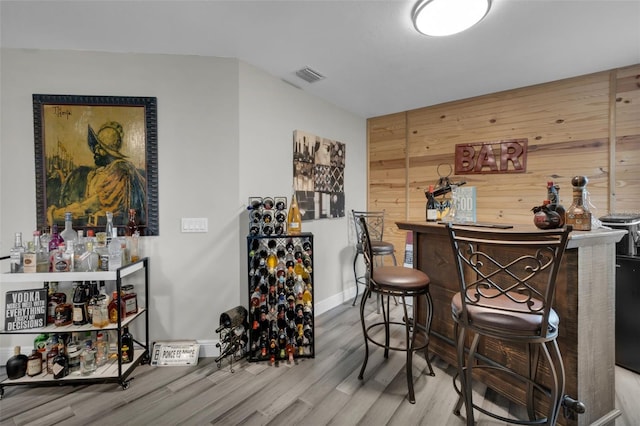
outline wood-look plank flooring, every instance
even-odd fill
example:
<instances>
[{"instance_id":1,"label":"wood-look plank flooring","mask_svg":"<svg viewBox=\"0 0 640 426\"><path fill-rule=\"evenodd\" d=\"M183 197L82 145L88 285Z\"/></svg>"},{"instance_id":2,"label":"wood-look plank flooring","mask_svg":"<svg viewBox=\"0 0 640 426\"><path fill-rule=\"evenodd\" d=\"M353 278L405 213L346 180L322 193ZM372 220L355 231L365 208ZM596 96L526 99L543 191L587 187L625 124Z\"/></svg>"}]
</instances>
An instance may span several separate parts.
<instances>
[{"instance_id":1,"label":"wood-look plank flooring","mask_svg":"<svg viewBox=\"0 0 640 426\"><path fill-rule=\"evenodd\" d=\"M139 366L132 375L134 379L126 391L116 384L44 387L6 387L4 397L0 402L0 425L204 425L280 425L284 424L325 425L464 425L464 419L451 413L457 397L452 386L453 368L436 357L432 360L436 376L426 375L426 361L421 355L414 358L416 404L410 404L406 398L407 388L404 366L404 354L392 352L388 360L383 360L382 349L376 348L372 350L363 382L357 378L364 355L363 341L358 308L345 303L316 318L316 354L314 359L305 358L292 365L285 362L273 367L267 363L250 363L245 360L235 363L233 374L225 360L219 369L212 358L202 358L195 367L163 367ZM636 400L640 387L640 375L616 366L616 405L624 413L615 421L618 426L640 426L640 408ZM476 401L493 410L514 413L517 409L490 390L478 385ZM504 424L476 414L477 426L494 426ZM376 315L374 302L367 315ZM0 376L6 377L3 367Z\"/></svg>"}]
</instances>

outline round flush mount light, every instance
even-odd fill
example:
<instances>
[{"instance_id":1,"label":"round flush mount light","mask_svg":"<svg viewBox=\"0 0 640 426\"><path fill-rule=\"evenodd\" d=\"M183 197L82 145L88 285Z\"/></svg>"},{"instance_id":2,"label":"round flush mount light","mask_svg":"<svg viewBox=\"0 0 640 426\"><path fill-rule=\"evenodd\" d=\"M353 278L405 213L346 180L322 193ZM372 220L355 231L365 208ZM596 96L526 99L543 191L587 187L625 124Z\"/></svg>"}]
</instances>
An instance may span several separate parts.
<instances>
[{"instance_id":1,"label":"round flush mount light","mask_svg":"<svg viewBox=\"0 0 640 426\"><path fill-rule=\"evenodd\" d=\"M423 34L431 36L445 36L455 34L463 31L471 27L479 22L485 17L489 10L491 5L491 0L421 0L416 3L412 13L412 21L417 31Z\"/></svg>"}]
</instances>

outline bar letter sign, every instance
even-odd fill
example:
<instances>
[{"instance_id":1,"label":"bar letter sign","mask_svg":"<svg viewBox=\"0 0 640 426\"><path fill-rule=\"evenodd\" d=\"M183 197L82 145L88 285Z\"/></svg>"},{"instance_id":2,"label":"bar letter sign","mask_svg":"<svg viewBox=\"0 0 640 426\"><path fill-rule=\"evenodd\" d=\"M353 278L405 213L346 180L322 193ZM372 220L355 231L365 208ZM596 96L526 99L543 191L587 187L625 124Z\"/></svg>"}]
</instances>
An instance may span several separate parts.
<instances>
[{"instance_id":1,"label":"bar letter sign","mask_svg":"<svg viewBox=\"0 0 640 426\"><path fill-rule=\"evenodd\" d=\"M47 290L43 288L29 290L9 291L6 293L5 316L5 331L15 331L41 327L46 326Z\"/></svg>"},{"instance_id":2,"label":"bar letter sign","mask_svg":"<svg viewBox=\"0 0 640 426\"><path fill-rule=\"evenodd\" d=\"M521 173L526 171L526 163L528 139L513 139L493 142L485 142L466 144L457 144L455 152L455 174L486 174L509 173Z\"/></svg>"}]
</instances>

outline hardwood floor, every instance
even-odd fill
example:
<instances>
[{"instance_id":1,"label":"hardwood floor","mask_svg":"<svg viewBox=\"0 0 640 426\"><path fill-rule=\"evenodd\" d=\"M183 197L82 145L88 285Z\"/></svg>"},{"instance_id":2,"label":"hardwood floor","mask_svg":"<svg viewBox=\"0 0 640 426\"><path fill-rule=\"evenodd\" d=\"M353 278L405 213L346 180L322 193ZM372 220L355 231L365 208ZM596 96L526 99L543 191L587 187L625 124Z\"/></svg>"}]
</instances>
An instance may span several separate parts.
<instances>
[{"instance_id":1,"label":"hardwood floor","mask_svg":"<svg viewBox=\"0 0 640 426\"><path fill-rule=\"evenodd\" d=\"M426 375L426 362L421 355L414 358L416 404L411 404L406 400L407 386L404 371L404 354L392 353L386 362L379 347L372 350L363 382L357 378L363 358L363 343L358 309L346 303L316 318L316 355L314 359L300 359L294 366L284 362L274 367L266 363L249 363L244 360L234 364L234 374L225 360L219 369L212 358L202 358L196 367L163 367L139 366L132 375L134 379L126 391L116 384L30 388L21 386L5 388L4 398L0 402L0 425L150 425L197 425L208 424L231 425L280 425L284 424L325 425L464 425L464 419L451 414L457 397L451 385L454 368L436 358L432 359L436 377ZM618 426L640 425L640 408L636 400L640 387L640 375L616 367L616 404L624 414L615 421ZM476 399L493 410L516 410L508 402L491 391L478 385ZM495 426L503 424L477 414L477 426ZM368 315L375 315L375 302Z\"/></svg>"}]
</instances>

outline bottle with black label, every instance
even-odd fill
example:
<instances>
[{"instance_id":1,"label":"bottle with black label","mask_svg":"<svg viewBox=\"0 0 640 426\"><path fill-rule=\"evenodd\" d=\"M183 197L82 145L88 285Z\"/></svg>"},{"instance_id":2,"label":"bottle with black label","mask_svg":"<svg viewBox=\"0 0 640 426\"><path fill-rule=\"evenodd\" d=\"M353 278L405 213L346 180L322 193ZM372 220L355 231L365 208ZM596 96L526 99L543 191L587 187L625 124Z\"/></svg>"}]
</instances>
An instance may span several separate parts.
<instances>
[{"instance_id":1,"label":"bottle with black label","mask_svg":"<svg viewBox=\"0 0 640 426\"><path fill-rule=\"evenodd\" d=\"M68 357L65 352L64 343L59 343L58 348L58 352L54 359L52 368L53 374L54 379L60 379L67 376L69 373L69 361Z\"/></svg>"},{"instance_id":2,"label":"bottle with black label","mask_svg":"<svg viewBox=\"0 0 640 426\"><path fill-rule=\"evenodd\" d=\"M73 299L73 325L83 325L88 323L88 313L87 309L88 305L88 286L81 282L77 282L74 292Z\"/></svg>"},{"instance_id":3,"label":"bottle with black label","mask_svg":"<svg viewBox=\"0 0 640 426\"><path fill-rule=\"evenodd\" d=\"M121 340L121 361L123 364L132 362L134 354L133 337L129 331L128 327L124 327L124 331Z\"/></svg>"}]
</instances>

